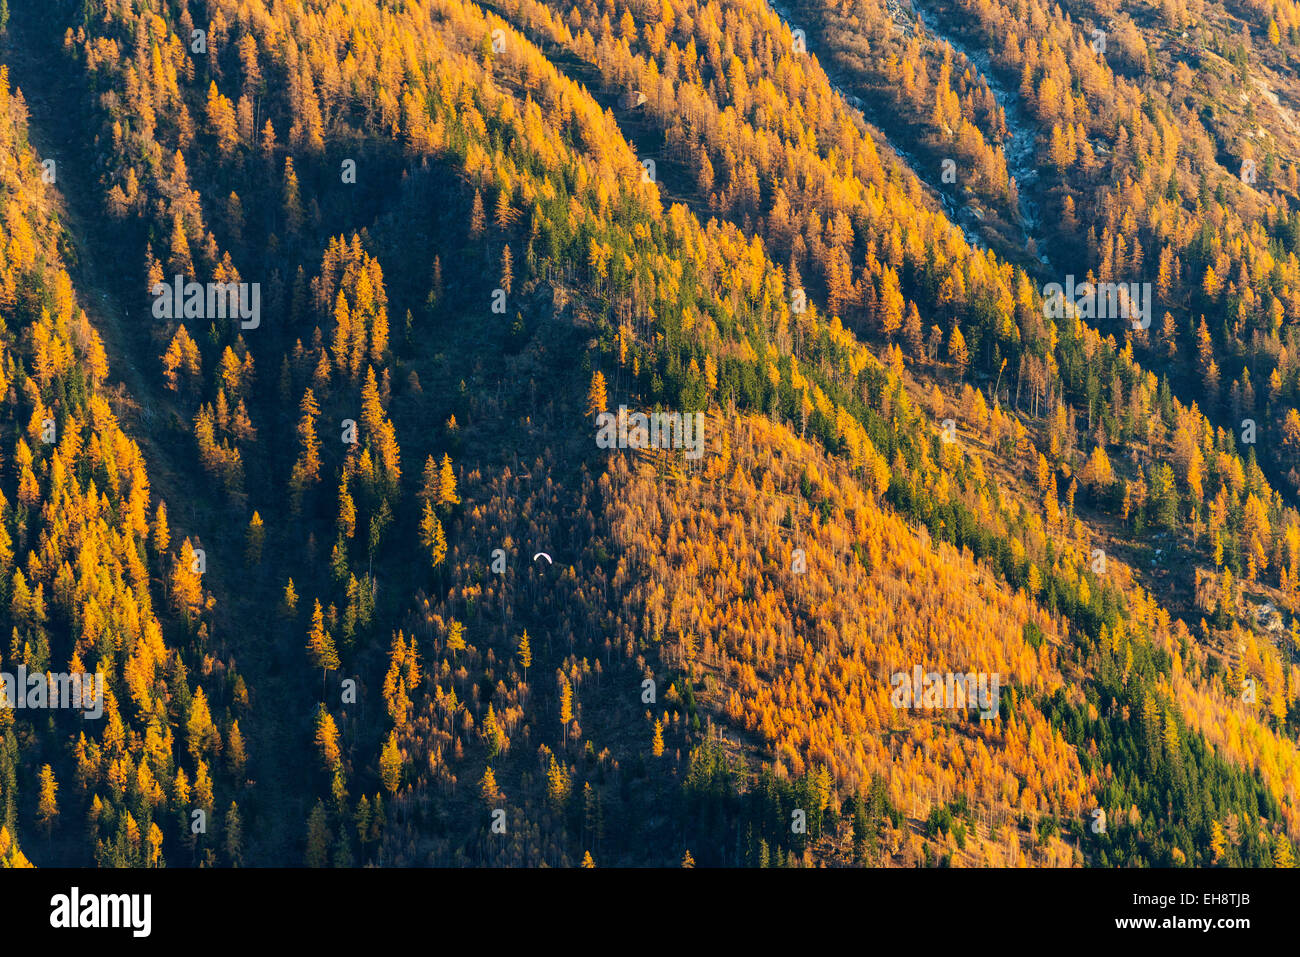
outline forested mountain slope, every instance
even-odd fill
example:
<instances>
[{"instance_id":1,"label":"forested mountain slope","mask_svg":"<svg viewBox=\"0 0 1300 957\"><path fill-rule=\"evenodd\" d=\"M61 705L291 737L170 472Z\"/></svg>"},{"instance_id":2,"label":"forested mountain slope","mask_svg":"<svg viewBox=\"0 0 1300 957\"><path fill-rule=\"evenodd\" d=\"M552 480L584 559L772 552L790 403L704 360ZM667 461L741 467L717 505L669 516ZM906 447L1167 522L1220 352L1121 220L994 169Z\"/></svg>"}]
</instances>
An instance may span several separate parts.
<instances>
[{"instance_id":1,"label":"forested mountain slope","mask_svg":"<svg viewBox=\"0 0 1300 957\"><path fill-rule=\"evenodd\" d=\"M1300 593L1300 517L1295 508L1296 180L1287 53L1300 27L1292 5L1049 9L1035 4L661 2L395 0L61 0L12 12L0 49L17 92L5 89L0 373L7 386L0 563L0 668L105 673L105 717L0 710L0 864L235 865L1201 865L1291 866L1300 826L1294 617ZM1154 286L1153 323L1051 310L1044 287L1067 274ZM609 448L599 433L634 413L702 414L699 448ZM236 315L159 305L177 282L256 284L259 309ZM985 678L977 708L898 703L914 671Z\"/></svg>"}]
</instances>

